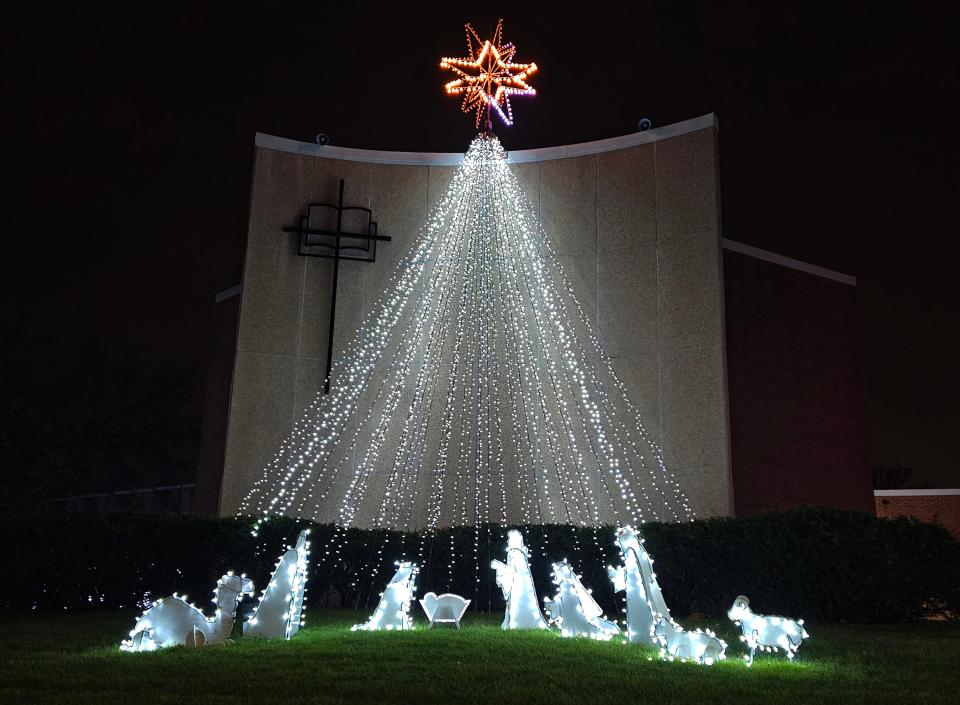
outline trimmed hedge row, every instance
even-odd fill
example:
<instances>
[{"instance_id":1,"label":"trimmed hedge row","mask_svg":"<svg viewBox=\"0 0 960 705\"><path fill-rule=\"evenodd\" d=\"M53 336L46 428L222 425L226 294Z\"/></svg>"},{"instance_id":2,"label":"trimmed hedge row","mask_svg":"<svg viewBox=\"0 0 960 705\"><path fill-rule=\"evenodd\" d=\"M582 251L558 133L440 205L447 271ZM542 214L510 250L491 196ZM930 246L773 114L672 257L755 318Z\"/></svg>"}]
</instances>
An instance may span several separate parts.
<instances>
[{"instance_id":1,"label":"trimmed hedge row","mask_svg":"<svg viewBox=\"0 0 960 705\"><path fill-rule=\"evenodd\" d=\"M710 519L684 524L644 524L643 529L667 602L677 617L698 613L721 619L737 594L747 594L758 611L829 621L892 621L960 611L960 545L941 527L905 519L889 521L866 515L821 507L735 519ZM230 569L248 573L261 589L282 549L306 523L287 519L270 520L253 538L248 520L216 520L185 516L105 514L0 519L0 541L10 559L0 592L0 606L15 609L50 609L130 606L177 591L204 605L218 576ZM312 525L309 604L367 609L374 604L398 557L423 558L418 591L455 592L473 600L472 608L499 611L504 604L488 563L504 554L505 530L498 526L464 527L439 531L434 535L350 529L345 540L326 550L335 529L330 525ZM532 570L541 596L552 592L549 563L566 557L575 564L600 604L612 613L623 603L612 591L604 567L619 561L612 530L550 525L521 527L531 551Z\"/></svg>"}]
</instances>

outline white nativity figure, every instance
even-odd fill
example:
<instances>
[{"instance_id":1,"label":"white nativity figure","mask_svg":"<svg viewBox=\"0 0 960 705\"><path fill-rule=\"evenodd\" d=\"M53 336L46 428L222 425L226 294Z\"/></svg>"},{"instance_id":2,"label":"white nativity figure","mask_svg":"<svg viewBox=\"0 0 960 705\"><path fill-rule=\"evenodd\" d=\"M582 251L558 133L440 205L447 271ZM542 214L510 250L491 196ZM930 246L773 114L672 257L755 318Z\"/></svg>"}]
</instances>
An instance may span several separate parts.
<instances>
[{"instance_id":1,"label":"white nativity figure","mask_svg":"<svg viewBox=\"0 0 960 705\"><path fill-rule=\"evenodd\" d=\"M410 562L397 562L396 572L383 593L376 609L366 623L354 625L351 631L408 630L413 629L413 621L408 612L416 591L416 580L418 573L418 567Z\"/></svg>"},{"instance_id":2,"label":"white nativity figure","mask_svg":"<svg viewBox=\"0 0 960 705\"><path fill-rule=\"evenodd\" d=\"M430 623L430 628L439 623L452 623L459 629L461 619L471 601L451 593L446 593L439 596L432 592L428 592L421 598L420 603Z\"/></svg>"},{"instance_id":3,"label":"white nativity figure","mask_svg":"<svg viewBox=\"0 0 960 705\"><path fill-rule=\"evenodd\" d=\"M748 666L752 664L755 653L759 647L760 651L775 652L781 649L786 652L788 658L792 661L803 639L810 637L804 628L802 619L795 620L778 616L767 616L755 614L750 607L748 597L740 595L736 598L728 613L728 617L741 627L742 634L741 641L745 641L751 652L745 657Z\"/></svg>"},{"instance_id":4,"label":"white nativity figure","mask_svg":"<svg viewBox=\"0 0 960 705\"><path fill-rule=\"evenodd\" d=\"M700 664L711 665L716 661L725 659L726 643L711 631L705 631L698 629L692 632L684 630L680 625L662 616L654 627L654 635L661 645L661 657L671 659L692 660Z\"/></svg>"},{"instance_id":5,"label":"white nativity figure","mask_svg":"<svg viewBox=\"0 0 960 705\"><path fill-rule=\"evenodd\" d=\"M296 545L288 548L278 562L253 614L243 625L243 635L249 637L274 638L291 639L304 623L302 617L305 587L307 579L309 548L308 536L309 528L300 532Z\"/></svg>"},{"instance_id":6,"label":"white nativity figure","mask_svg":"<svg viewBox=\"0 0 960 705\"><path fill-rule=\"evenodd\" d=\"M226 643L232 631L237 607L243 595L253 595L254 585L245 575L237 576L232 571L221 577L214 591L213 601L217 607L214 618L208 618L195 606L187 602L187 597L174 594L172 598L160 599L140 616L130 634L130 639L124 641L119 648L123 651L152 651L156 649L179 645L194 647Z\"/></svg>"},{"instance_id":7,"label":"white nativity figure","mask_svg":"<svg viewBox=\"0 0 960 705\"><path fill-rule=\"evenodd\" d=\"M545 598L545 609L549 615L551 621L559 626L562 637L587 637L598 640L608 640L619 634L620 630L615 623L604 618L602 610L590 593L583 585L570 564L565 559L562 563L553 563L553 579L558 588L553 600Z\"/></svg>"},{"instance_id":8,"label":"white nativity figure","mask_svg":"<svg viewBox=\"0 0 960 705\"><path fill-rule=\"evenodd\" d=\"M516 530L509 530L508 535L506 563L495 560L491 562L491 566L496 572L496 581L503 593L506 603L505 614L501 629L549 629L541 613L535 588L528 561L529 552L523 541L522 534Z\"/></svg>"},{"instance_id":9,"label":"white nativity figure","mask_svg":"<svg viewBox=\"0 0 960 705\"><path fill-rule=\"evenodd\" d=\"M623 565L616 568L608 566L607 571L616 592L626 592L627 631L626 636L627 642L654 645L659 644L653 632L654 626L660 617L671 619L669 610L665 602L652 566L653 562L643 546L644 541L633 527L626 526L617 531L616 543L621 550Z\"/></svg>"}]
</instances>

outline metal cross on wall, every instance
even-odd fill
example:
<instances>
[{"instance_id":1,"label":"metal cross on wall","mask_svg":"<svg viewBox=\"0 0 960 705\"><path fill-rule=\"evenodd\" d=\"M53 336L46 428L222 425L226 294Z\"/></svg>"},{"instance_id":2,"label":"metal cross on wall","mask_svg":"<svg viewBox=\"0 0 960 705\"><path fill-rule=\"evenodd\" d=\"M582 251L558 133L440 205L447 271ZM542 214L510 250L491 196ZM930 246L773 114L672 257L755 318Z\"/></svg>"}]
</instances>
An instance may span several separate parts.
<instances>
[{"instance_id":1,"label":"metal cross on wall","mask_svg":"<svg viewBox=\"0 0 960 705\"><path fill-rule=\"evenodd\" d=\"M301 215L297 226L285 226L282 232L299 234L299 255L333 259L333 273L324 393L329 394L333 347L339 265L341 259L375 262L377 241L390 241L392 237L378 234L376 222L372 220L372 209L343 205L345 180L341 179L339 183L339 195L337 204L319 203L308 203L305 214ZM366 218L365 232L353 232L345 231L344 217L358 219L362 226L364 214ZM324 223L323 215L330 216L336 214L336 229L315 227Z\"/></svg>"}]
</instances>

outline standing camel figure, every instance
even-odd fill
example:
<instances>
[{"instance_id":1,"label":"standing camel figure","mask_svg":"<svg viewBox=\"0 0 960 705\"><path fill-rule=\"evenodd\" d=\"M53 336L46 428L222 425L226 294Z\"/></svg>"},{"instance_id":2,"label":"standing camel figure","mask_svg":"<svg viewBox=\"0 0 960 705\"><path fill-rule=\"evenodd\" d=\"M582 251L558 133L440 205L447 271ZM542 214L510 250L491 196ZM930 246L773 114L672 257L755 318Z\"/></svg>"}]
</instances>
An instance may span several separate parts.
<instances>
[{"instance_id":1,"label":"standing camel figure","mask_svg":"<svg viewBox=\"0 0 960 705\"><path fill-rule=\"evenodd\" d=\"M516 530L508 530L507 563L493 560L490 565L496 572L496 582L501 589L506 600L505 616L501 628L505 630L522 629L549 629L540 610L537 596L528 561L529 552L524 543L522 534Z\"/></svg>"},{"instance_id":2,"label":"standing camel figure","mask_svg":"<svg viewBox=\"0 0 960 705\"><path fill-rule=\"evenodd\" d=\"M194 647L226 643L232 631L238 603L244 594L253 595L254 585L245 575L237 576L232 571L221 577L214 591L214 602L217 607L214 618L209 618L193 605L188 603L185 596L178 596L175 592L172 598L159 600L139 617L129 639L121 643L120 650L125 651L148 651L178 645Z\"/></svg>"}]
</instances>

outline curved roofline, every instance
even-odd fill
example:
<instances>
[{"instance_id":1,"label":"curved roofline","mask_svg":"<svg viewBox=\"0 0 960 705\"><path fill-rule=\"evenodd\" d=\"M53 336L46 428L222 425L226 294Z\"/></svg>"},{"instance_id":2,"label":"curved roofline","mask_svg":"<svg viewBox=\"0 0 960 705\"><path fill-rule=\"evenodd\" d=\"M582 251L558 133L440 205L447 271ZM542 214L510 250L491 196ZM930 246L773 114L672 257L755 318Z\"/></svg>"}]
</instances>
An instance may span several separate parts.
<instances>
[{"instance_id":1,"label":"curved roofline","mask_svg":"<svg viewBox=\"0 0 960 705\"><path fill-rule=\"evenodd\" d=\"M702 129L720 126L714 113L702 116L661 127L597 141L543 148L513 151L508 152L508 163L536 162L602 153L658 141ZM325 158L384 164L419 165L459 165L463 159L463 153L440 153L385 151L314 144L265 134L257 132L255 136L255 147Z\"/></svg>"}]
</instances>

